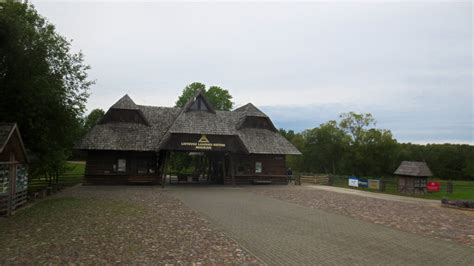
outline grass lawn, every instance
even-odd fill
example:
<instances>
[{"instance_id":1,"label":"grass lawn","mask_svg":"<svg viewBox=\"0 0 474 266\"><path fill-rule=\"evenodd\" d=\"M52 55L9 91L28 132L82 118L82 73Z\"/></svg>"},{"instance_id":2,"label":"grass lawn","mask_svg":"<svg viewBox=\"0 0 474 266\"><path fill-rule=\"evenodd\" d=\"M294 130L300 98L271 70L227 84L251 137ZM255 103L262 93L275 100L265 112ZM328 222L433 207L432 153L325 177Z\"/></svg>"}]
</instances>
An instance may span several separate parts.
<instances>
[{"instance_id":1,"label":"grass lawn","mask_svg":"<svg viewBox=\"0 0 474 266\"><path fill-rule=\"evenodd\" d=\"M440 200L444 198L455 200L474 200L474 181L453 181L453 193L449 195L446 191L447 184L448 180L429 179L429 181L441 182L441 190L438 192L428 193L424 195L411 196L413 197ZM400 194L398 191L398 180L393 177L383 179L386 181L386 188L385 192L382 192L365 188L355 188L349 187L352 189L356 189L378 193L383 193L406 196L410 196L412 195ZM333 186L349 188L348 183L347 177L338 176L334 180Z\"/></svg>"},{"instance_id":2,"label":"grass lawn","mask_svg":"<svg viewBox=\"0 0 474 266\"><path fill-rule=\"evenodd\" d=\"M85 166L85 162L75 162L69 161L71 162L66 162L66 170L64 174L59 177L59 182L65 186L72 186L82 182L84 176ZM40 178L32 178L29 180L28 189L30 191L35 191L43 188L48 186L47 180Z\"/></svg>"}]
</instances>

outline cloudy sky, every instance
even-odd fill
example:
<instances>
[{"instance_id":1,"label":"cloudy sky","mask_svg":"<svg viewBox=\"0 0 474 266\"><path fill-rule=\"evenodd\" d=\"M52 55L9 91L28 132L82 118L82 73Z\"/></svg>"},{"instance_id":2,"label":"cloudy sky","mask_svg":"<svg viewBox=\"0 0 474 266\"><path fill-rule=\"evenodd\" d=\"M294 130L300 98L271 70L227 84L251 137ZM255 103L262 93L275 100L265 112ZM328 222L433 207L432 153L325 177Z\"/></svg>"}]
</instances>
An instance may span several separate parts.
<instances>
[{"instance_id":1,"label":"cloudy sky","mask_svg":"<svg viewBox=\"0 0 474 266\"><path fill-rule=\"evenodd\" d=\"M270 115L276 126L298 131L315 127L328 120L337 118L340 113L352 111L373 113L378 122L377 127L390 129L400 142L428 143L474 143L473 46L473 5L470 1L460 2L361 2L357 1L335 2L276 3L266 2L199 3L133 2L118 2L38 1L30 0L42 15L56 25L59 32L73 41L74 49L83 51L87 64L91 65L90 77L96 80L87 109L100 108L106 109L127 92L137 104L172 106L186 84L197 81L226 88L233 94L236 107L251 101Z\"/></svg>"}]
</instances>

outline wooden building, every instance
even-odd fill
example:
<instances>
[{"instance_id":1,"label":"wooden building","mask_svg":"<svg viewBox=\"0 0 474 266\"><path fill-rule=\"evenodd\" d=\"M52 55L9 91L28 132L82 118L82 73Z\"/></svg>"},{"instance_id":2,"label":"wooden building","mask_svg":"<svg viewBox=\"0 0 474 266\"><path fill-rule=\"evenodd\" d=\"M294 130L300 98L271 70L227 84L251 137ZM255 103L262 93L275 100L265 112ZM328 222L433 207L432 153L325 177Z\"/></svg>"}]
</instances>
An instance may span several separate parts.
<instances>
[{"instance_id":1,"label":"wooden building","mask_svg":"<svg viewBox=\"0 0 474 266\"><path fill-rule=\"evenodd\" d=\"M398 177L399 183L399 192L407 194L425 194L427 190L427 179L433 175L431 171L425 162L403 161L394 173Z\"/></svg>"},{"instance_id":2,"label":"wooden building","mask_svg":"<svg viewBox=\"0 0 474 266\"><path fill-rule=\"evenodd\" d=\"M28 158L20 133L16 124L14 123L0 123L0 215L8 215L17 208L26 203L27 199L27 189L28 179L27 170Z\"/></svg>"},{"instance_id":3,"label":"wooden building","mask_svg":"<svg viewBox=\"0 0 474 266\"><path fill-rule=\"evenodd\" d=\"M281 136L268 116L250 103L232 111L216 111L200 91L182 108L159 107L136 105L127 94L123 97L108 110L103 119L77 144L76 149L87 152L85 183L118 184L140 182L148 182L161 183L166 171L167 161L171 152L178 152L200 154L206 158L207 163L205 171L214 183L233 184L242 184L260 181L287 184L285 155L300 153L294 146Z\"/></svg>"}]
</instances>

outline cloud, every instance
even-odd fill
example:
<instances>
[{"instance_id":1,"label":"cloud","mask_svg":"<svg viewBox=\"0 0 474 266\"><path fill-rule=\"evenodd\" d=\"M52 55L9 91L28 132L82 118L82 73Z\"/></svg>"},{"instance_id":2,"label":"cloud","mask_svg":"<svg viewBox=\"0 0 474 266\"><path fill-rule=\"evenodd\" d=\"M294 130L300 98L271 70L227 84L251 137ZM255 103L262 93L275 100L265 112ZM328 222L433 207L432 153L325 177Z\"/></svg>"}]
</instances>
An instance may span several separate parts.
<instances>
[{"instance_id":1,"label":"cloud","mask_svg":"<svg viewBox=\"0 0 474 266\"><path fill-rule=\"evenodd\" d=\"M196 81L229 89L237 105L252 102L271 113L273 120L285 127L301 130L335 118L339 113L350 111L371 112L401 139L408 141L448 140L457 141L472 141L473 131L472 2L356 2L272 3L229 3L85 2L39 2L34 2L40 12L56 25L59 32L74 40L73 47L84 51L87 63L92 66L90 77L97 80L88 104L89 110L98 107L106 109L125 93L129 93L139 104L172 106L186 84Z\"/></svg>"}]
</instances>

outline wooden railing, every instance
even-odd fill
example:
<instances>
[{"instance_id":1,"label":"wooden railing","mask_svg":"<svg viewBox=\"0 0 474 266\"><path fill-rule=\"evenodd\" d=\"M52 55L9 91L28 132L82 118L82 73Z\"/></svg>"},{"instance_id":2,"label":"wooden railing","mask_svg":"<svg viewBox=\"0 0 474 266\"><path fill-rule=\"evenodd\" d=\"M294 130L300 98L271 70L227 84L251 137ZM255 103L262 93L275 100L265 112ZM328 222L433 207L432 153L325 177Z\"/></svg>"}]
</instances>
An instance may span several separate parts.
<instances>
[{"instance_id":1,"label":"wooden railing","mask_svg":"<svg viewBox=\"0 0 474 266\"><path fill-rule=\"evenodd\" d=\"M18 208L23 205L26 204L27 200L28 193L26 189L22 191L18 192L11 196L10 194L1 194L0 197L0 216L4 216L9 215Z\"/></svg>"},{"instance_id":2,"label":"wooden railing","mask_svg":"<svg viewBox=\"0 0 474 266\"><path fill-rule=\"evenodd\" d=\"M329 185L330 183L330 177L327 175L319 175L303 173L299 176L299 183L302 184L308 184L325 185Z\"/></svg>"}]
</instances>

